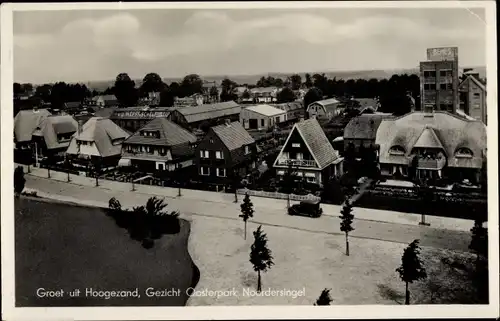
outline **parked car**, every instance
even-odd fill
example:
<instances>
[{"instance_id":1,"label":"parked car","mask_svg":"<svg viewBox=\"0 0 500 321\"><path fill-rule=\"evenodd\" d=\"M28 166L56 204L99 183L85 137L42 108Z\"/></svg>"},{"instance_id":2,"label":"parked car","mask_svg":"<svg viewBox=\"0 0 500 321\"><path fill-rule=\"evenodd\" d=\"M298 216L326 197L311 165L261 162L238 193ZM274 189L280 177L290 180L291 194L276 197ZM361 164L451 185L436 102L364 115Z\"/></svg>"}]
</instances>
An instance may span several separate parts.
<instances>
[{"instance_id":1,"label":"parked car","mask_svg":"<svg viewBox=\"0 0 500 321\"><path fill-rule=\"evenodd\" d=\"M320 202L319 200L315 201L309 200L311 201L302 201L298 204L293 204L288 210L288 215L304 216L316 218L321 216L323 211L321 207L320 206Z\"/></svg>"}]
</instances>

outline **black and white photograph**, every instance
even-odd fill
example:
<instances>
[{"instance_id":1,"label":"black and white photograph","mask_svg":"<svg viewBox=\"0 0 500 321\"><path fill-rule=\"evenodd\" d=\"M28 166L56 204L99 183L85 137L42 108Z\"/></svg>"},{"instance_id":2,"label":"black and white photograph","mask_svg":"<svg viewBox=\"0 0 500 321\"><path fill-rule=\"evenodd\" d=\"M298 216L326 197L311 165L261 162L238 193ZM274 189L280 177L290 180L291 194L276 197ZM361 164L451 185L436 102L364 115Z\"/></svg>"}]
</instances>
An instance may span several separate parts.
<instances>
[{"instance_id":1,"label":"black and white photograph","mask_svg":"<svg viewBox=\"0 0 500 321\"><path fill-rule=\"evenodd\" d=\"M83 319L212 318L239 318L356 317L499 317L498 197L496 6L491 1L271 2L144 3L9 3L1 6L1 93L2 315L7 320L65 317ZM218 307L214 310L197 310L192 308Z\"/></svg>"}]
</instances>

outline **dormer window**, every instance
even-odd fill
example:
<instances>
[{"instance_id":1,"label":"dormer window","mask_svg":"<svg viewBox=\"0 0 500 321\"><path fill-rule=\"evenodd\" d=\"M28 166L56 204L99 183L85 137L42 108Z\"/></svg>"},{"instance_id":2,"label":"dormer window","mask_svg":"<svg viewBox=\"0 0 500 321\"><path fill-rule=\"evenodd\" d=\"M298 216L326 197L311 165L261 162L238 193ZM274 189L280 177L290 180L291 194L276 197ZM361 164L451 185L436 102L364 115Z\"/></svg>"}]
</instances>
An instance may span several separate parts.
<instances>
[{"instance_id":1,"label":"dormer window","mask_svg":"<svg viewBox=\"0 0 500 321\"><path fill-rule=\"evenodd\" d=\"M389 154L394 155L404 155L405 153L405 149L401 146L397 145L392 147L391 147L389 151Z\"/></svg>"},{"instance_id":2,"label":"dormer window","mask_svg":"<svg viewBox=\"0 0 500 321\"><path fill-rule=\"evenodd\" d=\"M457 158L472 158L473 156L473 155L472 151L468 148L463 147L456 150L455 155Z\"/></svg>"}]
</instances>

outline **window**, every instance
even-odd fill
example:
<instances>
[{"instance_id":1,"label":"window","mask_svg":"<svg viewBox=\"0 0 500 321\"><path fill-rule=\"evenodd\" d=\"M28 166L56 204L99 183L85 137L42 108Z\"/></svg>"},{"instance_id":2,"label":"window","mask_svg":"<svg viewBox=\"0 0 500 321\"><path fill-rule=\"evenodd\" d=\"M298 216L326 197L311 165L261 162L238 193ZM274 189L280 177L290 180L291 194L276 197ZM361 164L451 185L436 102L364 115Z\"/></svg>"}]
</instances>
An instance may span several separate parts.
<instances>
[{"instance_id":1,"label":"window","mask_svg":"<svg viewBox=\"0 0 500 321\"><path fill-rule=\"evenodd\" d=\"M424 71L424 77L436 77L436 71Z\"/></svg>"},{"instance_id":2,"label":"window","mask_svg":"<svg viewBox=\"0 0 500 321\"><path fill-rule=\"evenodd\" d=\"M222 159L224 158L223 155L222 151L216 151L216 158L218 159Z\"/></svg>"},{"instance_id":3,"label":"window","mask_svg":"<svg viewBox=\"0 0 500 321\"><path fill-rule=\"evenodd\" d=\"M215 142L213 141L215 140L211 139L208 141L212 144Z\"/></svg>"},{"instance_id":4,"label":"window","mask_svg":"<svg viewBox=\"0 0 500 321\"><path fill-rule=\"evenodd\" d=\"M245 154L249 154L250 152L249 146L245 146Z\"/></svg>"},{"instance_id":5,"label":"window","mask_svg":"<svg viewBox=\"0 0 500 321\"><path fill-rule=\"evenodd\" d=\"M280 117L276 117L275 119L275 123L279 123L280 121Z\"/></svg>"},{"instance_id":6,"label":"window","mask_svg":"<svg viewBox=\"0 0 500 321\"><path fill-rule=\"evenodd\" d=\"M473 156L473 155L472 151L468 148L462 147L464 148L460 148L456 150L455 156L458 158L472 158Z\"/></svg>"},{"instance_id":7,"label":"window","mask_svg":"<svg viewBox=\"0 0 500 321\"><path fill-rule=\"evenodd\" d=\"M307 182L312 183L316 183L317 181L316 182L316 177L306 177Z\"/></svg>"},{"instance_id":8,"label":"window","mask_svg":"<svg viewBox=\"0 0 500 321\"><path fill-rule=\"evenodd\" d=\"M206 151L200 150L200 157L203 158L209 158L209 151Z\"/></svg>"},{"instance_id":9,"label":"window","mask_svg":"<svg viewBox=\"0 0 500 321\"><path fill-rule=\"evenodd\" d=\"M301 144L300 146L300 143L292 143L292 147L295 148L300 148Z\"/></svg>"},{"instance_id":10,"label":"window","mask_svg":"<svg viewBox=\"0 0 500 321\"><path fill-rule=\"evenodd\" d=\"M217 168L216 171L218 177L226 177L226 170L223 168Z\"/></svg>"},{"instance_id":11,"label":"window","mask_svg":"<svg viewBox=\"0 0 500 321\"><path fill-rule=\"evenodd\" d=\"M396 146L398 145L391 147L389 151L389 154L394 155L404 155L405 153L405 149L401 146Z\"/></svg>"},{"instance_id":12,"label":"window","mask_svg":"<svg viewBox=\"0 0 500 321\"><path fill-rule=\"evenodd\" d=\"M427 90L436 90L436 84L432 83L426 83L428 84L424 84L424 89Z\"/></svg>"},{"instance_id":13,"label":"window","mask_svg":"<svg viewBox=\"0 0 500 321\"><path fill-rule=\"evenodd\" d=\"M265 120L263 119L261 119L261 126L265 126Z\"/></svg>"},{"instance_id":14,"label":"window","mask_svg":"<svg viewBox=\"0 0 500 321\"><path fill-rule=\"evenodd\" d=\"M204 176L206 176L210 175L210 168L208 167L200 167L200 174Z\"/></svg>"},{"instance_id":15,"label":"window","mask_svg":"<svg viewBox=\"0 0 500 321\"><path fill-rule=\"evenodd\" d=\"M480 97L480 93L474 93L474 97Z\"/></svg>"}]
</instances>

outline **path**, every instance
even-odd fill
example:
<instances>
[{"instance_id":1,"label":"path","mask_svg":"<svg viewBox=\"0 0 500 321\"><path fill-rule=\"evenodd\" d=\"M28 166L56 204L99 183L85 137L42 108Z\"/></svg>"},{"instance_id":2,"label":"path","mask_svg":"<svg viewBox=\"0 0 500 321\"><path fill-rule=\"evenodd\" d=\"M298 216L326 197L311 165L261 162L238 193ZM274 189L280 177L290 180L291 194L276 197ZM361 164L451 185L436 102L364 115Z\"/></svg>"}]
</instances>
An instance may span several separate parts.
<instances>
[{"instance_id":1,"label":"path","mask_svg":"<svg viewBox=\"0 0 500 321\"><path fill-rule=\"evenodd\" d=\"M240 203L233 203L234 195L218 193L213 194L224 195L232 200L228 202L198 199L183 196L178 198L170 194L177 193L176 189L157 188L163 193L153 194L150 189L146 194L142 185L137 192L132 192L123 188L110 190L107 186L94 187L89 185L81 185L27 175L26 188L36 190L39 196L64 201L68 201L81 204L107 207L109 199L113 197L117 198L125 209L146 203L147 199L153 196L165 198L170 210L178 210L185 216L207 216L222 219L239 220ZM411 225L374 221L362 219L355 219L354 224L355 230L350 235L354 238L367 238L402 243L408 243L416 239L420 239L422 245L463 251L467 251L470 238L469 232ZM252 222L259 224L277 226L308 231L318 233L341 234L339 229L340 219L331 212L317 219L288 216L284 207L280 205L268 206L276 200L262 204L259 200L251 198L255 205L255 216ZM361 209L355 208L354 213L362 212ZM105 182L111 184L118 184L115 182Z\"/></svg>"}]
</instances>

